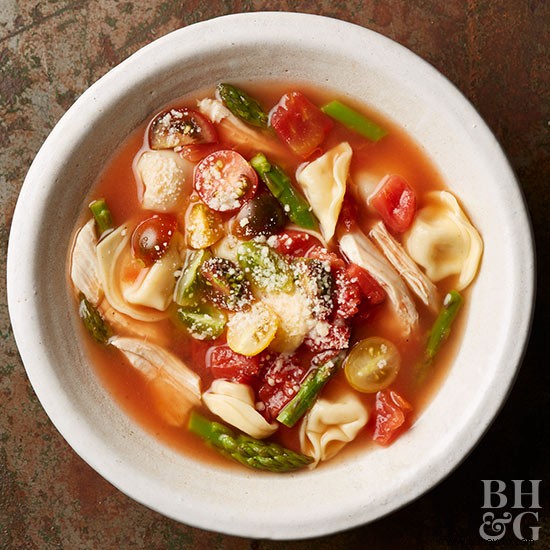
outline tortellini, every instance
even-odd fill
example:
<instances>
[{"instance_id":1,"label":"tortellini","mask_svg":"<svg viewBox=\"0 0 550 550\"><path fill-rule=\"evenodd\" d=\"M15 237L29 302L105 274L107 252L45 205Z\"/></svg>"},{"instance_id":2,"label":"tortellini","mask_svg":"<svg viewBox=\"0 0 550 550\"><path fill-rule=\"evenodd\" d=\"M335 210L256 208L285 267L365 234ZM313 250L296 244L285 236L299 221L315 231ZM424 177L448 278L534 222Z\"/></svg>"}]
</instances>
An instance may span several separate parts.
<instances>
[{"instance_id":1,"label":"tortellini","mask_svg":"<svg viewBox=\"0 0 550 550\"><path fill-rule=\"evenodd\" d=\"M300 438L301 452L312 457L315 465L320 461L325 461L336 455L345 445L353 440L368 421L368 414L367 410L355 392L343 385L334 396L321 396L317 400L304 419L300 428Z\"/></svg>"},{"instance_id":2,"label":"tortellini","mask_svg":"<svg viewBox=\"0 0 550 550\"><path fill-rule=\"evenodd\" d=\"M147 321L155 321L165 318L167 314L163 311L158 311L128 302L124 295L124 285L137 284L133 281L128 284L123 274L124 270L131 262L130 238L131 234L127 225L122 225L101 240L97 246L98 273L105 296L109 304L116 310L138 320Z\"/></svg>"},{"instance_id":3,"label":"tortellini","mask_svg":"<svg viewBox=\"0 0 550 550\"><path fill-rule=\"evenodd\" d=\"M124 299L129 303L148 307L161 311L165 311L171 303L176 282L175 273L178 269L182 267L182 259L177 244L177 237L173 241L165 254L148 269L143 270L143 276L139 276L135 282L131 287L125 287L123 290Z\"/></svg>"},{"instance_id":4,"label":"tortellini","mask_svg":"<svg viewBox=\"0 0 550 550\"><path fill-rule=\"evenodd\" d=\"M410 256L421 266L425 269L426 273L431 280L436 282L452 275L459 276L454 288L461 290L467 287L475 277L480 263L483 249L483 242L478 232L472 225L462 210L454 196L446 191L436 191L428 194L428 205L418 211L411 227L404 237L404 246Z\"/></svg>"},{"instance_id":5,"label":"tortellini","mask_svg":"<svg viewBox=\"0 0 550 550\"><path fill-rule=\"evenodd\" d=\"M137 163L136 170L144 187L142 199L143 208L159 212L175 212L181 207L184 196L189 193L189 188L192 182L193 165L174 151L166 150L154 150L143 153Z\"/></svg>"},{"instance_id":6,"label":"tortellini","mask_svg":"<svg viewBox=\"0 0 550 550\"><path fill-rule=\"evenodd\" d=\"M320 157L306 165L297 175L297 180L306 196L320 224L320 228L324 238L328 241L333 237L346 190L346 185L352 153L351 147L348 142L343 142L328 151Z\"/></svg>"},{"instance_id":7,"label":"tortellini","mask_svg":"<svg viewBox=\"0 0 550 550\"><path fill-rule=\"evenodd\" d=\"M277 423L268 423L265 419L255 408L254 393L251 387L245 384L218 379L212 383L209 390L203 394L202 398L204 403L210 411L226 422L255 438L262 439L271 436L277 429Z\"/></svg>"}]
</instances>

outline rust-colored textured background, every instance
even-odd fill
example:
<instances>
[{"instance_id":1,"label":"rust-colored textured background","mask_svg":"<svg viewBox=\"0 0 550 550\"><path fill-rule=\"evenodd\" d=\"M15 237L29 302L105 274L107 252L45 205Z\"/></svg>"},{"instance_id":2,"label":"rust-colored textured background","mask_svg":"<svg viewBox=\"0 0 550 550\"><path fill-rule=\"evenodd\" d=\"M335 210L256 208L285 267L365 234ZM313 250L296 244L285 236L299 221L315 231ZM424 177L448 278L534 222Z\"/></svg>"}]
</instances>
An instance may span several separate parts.
<instances>
[{"instance_id":1,"label":"rust-colored textured background","mask_svg":"<svg viewBox=\"0 0 550 550\"><path fill-rule=\"evenodd\" d=\"M88 467L56 432L40 405L27 380L11 333L4 284L0 290L0 549L140 549L212 548L219 549L448 548L486 547L478 532L483 516L481 479L543 479L539 514L540 540L534 547L550 548L548 505L548 437L549 382L548 336L544 335L549 323L548 265L550 188L549 151L548 41L550 26L550 3L543 0L328 0L324 1L180 0L0 0L0 272L5 280L5 256L12 214L26 171L44 139L67 108L93 82L140 47L177 28L220 15L241 11L282 10L317 13L351 21L379 32L403 44L434 65L464 93L484 117L505 150L522 186L532 215L539 255L539 293L533 333L524 364L509 400L482 442L458 469L435 489L410 505L373 524L321 539L283 543L242 539L207 532L176 523L128 499ZM519 543L510 532L503 540L511 545Z\"/></svg>"}]
</instances>

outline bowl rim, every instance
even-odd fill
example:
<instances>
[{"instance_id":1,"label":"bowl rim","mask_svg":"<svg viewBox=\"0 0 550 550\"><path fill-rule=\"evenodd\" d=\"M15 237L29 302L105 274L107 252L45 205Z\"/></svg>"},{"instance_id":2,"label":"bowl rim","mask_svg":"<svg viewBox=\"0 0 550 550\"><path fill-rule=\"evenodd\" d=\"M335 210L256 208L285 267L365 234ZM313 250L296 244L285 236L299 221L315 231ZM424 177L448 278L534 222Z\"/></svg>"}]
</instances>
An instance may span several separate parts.
<instances>
[{"instance_id":1,"label":"bowl rim","mask_svg":"<svg viewBox=\"0 0 550 550\"><path fill-rule=\"evenodd\" d=\"M462 463L481 438L495 418L511 390L527 346L534 308L535 290L535 258L533 233L524 197L506 157L490 130L466 98L440 73L427 62L403 46L376 32L349 22L325 16L292 12L251 12L222 16L190 25L171 32L140 49L111 70L85 91L60 120L45 141L32 164L24 183L14 213L8 248L7 273L8 305L15 339L29 379L48 416L64 438L80 457L113 485L135 500L173 519L204 529L215 529L204 514L193 514L187 508L184 515L177 513L163 501L137 492L126 477L118 478L116 471L109 471L80 436L75 438L71 424L44 395L50 383L47 372L42 371L43 343L28 337L29 322L38 323L36 296L32 295L33 281L22 278L21 264L24 259L31 260L30 251L22 251L18 245L20 236L29 233L26 227L29 213L27 201L34 190L41 161L50 151L62 129L70 125L79 109L86 107L94 96L110 86L115 79L127 77L144 59L173 41L184 39L191 32L214 33L225 28L245 28L249 40L253 37L259 40L266 28L254 27L251 22L275 25L283 37L284 29L300 25L317 29L311 33L316 36L330 29L338 28L368 42L374 42L386 48L390 54L404 57L417 66L444 89L451 108L466 114L477 123L476 135L485 142L484 153L490 154L498 167L515 187L509 190L519 199L516 205L516 222L521 229L522 246L526 267L520 275L525 292L517 310L518 334L523 335L521 346L515 345L510 351L506 371L507 378L501 394L487 409L486 414L473 429L457 454L438 466L436 474L430 479L417 484L404 495L379 507L378 511L370 515L363 510L325 522L285 526L279 524L267 529L249 522L245 524L232 523L227 519L221 531L233 535L267 538L288 539L305 538L324 535L373 521L409 503L436 485Z\"/></svg>"}]
</instances>

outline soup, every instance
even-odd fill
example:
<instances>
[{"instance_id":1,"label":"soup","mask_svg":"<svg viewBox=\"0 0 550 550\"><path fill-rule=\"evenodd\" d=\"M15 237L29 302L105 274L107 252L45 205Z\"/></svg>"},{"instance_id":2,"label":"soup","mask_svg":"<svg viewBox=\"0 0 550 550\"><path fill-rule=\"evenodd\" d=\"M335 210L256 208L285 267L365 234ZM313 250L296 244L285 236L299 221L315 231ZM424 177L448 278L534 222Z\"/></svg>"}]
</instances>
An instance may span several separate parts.
<instances>
[{"instance_id":1,"label":"soup","mask_svg":"<svg viewBox=\"0 0 550 550\"><path fill-rule=\"evenodd\" d=\"M70 275L91 361L115 398L137 421L170 445L204 460L221 462L231 459L253 468L282 472L318 465L336 456L344 447L389 444L411 427L449 364L460 335L456 319L481 261L482 241L453 194L449 192L421 150L404 131L371 110L329 90L320 90L304 84L270 83L239 86L223 83L177 100L149 118L117 150L92 189L90 209L83 213L70 256Z\"/></svg>"}]
</instances>

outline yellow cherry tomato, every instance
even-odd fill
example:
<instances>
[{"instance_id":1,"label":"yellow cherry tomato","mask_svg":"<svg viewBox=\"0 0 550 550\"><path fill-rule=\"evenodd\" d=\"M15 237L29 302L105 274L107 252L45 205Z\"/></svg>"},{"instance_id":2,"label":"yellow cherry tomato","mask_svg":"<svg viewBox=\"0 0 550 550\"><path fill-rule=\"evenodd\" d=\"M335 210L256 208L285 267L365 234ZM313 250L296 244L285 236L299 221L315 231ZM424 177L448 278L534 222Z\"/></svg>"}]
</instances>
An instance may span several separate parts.
<instances>
[{"instance_id":1,"label":"yellow cherry tomato","mask_svg":"<svg viewBox=\"0 0 550 550\"><path fill-rule=\"evenodd\" d=\"M256 302L248 309L235 313L230 319L227 324L227 343L234 352L247 356L252 356L256 355L265 349L275 337L279 324L278 315L268 306L261 302Z\"/></svg>"},{"instance_id":2,"label":"yellow cherry tomato","mask_svg":"<svg viewBox=\"0 0 550 550\"><path fill-rule=\"evenodd\" d=\"M350 385L358 391L365 393L374 393L386 388L394 381L399 371L401 363L400 353L393 343L381 337L369 337L357 343L352 349L345 360L344 369L346 377Z\"/></svg>"}]
</instances>

